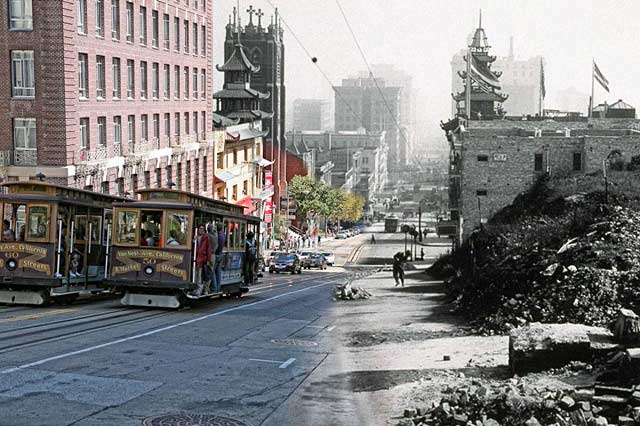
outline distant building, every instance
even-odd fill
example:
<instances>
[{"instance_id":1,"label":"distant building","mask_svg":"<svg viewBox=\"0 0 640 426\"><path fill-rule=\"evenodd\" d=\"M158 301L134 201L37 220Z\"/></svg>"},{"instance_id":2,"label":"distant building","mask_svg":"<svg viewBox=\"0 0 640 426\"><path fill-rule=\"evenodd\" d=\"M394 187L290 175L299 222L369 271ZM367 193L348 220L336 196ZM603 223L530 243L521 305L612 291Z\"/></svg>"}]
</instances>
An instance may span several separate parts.
<instances>
[{"instance_id":1,"label":"distant building","mask_svg":"<svg viewBox=\"0 0 640 426\"><path fill-rule=\"evenodd\" d=\"M293 130L300 131L328 131L332 129L332 105L330 101L321 99L296 99L293 104Z\"/></svg>"},{"instance_id":2,"label":"distant building","mask_svg":"<svg viewBox=\"0 0 640 426\"><path fill-rule=\"evenodd\" d=\"M610 106L606 102L597 106L593 110L593 117L598 118L625 119L636 119L636 109L632 106L628 104L621 100L619 100Z\"/></svg>"},{"instance_id":3,"label":"distant building","mask_svg":"<svg viewBox=\"0 0 640 426\"><path fill-rule=\"evenodd\" d=\"M509 95L501 105L508 116L537 115L544 109L544 100L541 95L542 69L544 65L544 58L540 56L524 59L517 59L514 54L513 39L512 37L509 54L505 57L493 57L495 61L492 65L492 70L500 74L500 81L501 91ZM466 63L464 59L467 50L463 50L453 56L451 61L452 75L452 93L462 92L464 82L459 77L458 73L466 71ZM456 113L456 102L452 101L452 115ZM483 34L482 39L486 40L483 28L478 28ZM477 38L473 37L474 42L477 42Z\"/></svg>"},{"instance_id":4,"label":"distant building","mask_svg":"<svg viewBox=\"0 0 640 426\"><path fill-rule=\"evenodd\" d=\"M333 87L336 93L335 100L335 126L336 132L347 131L357 131L362 128L371 133L386 132L386 143L389 148L387 170L392 174L398 172L402 166L401 134L399 126L402 121L400 101L402 89L398 87L388 87L383 79L359 78L355 79L344 79L341 86Z\"/></svg>"}]
</instances>

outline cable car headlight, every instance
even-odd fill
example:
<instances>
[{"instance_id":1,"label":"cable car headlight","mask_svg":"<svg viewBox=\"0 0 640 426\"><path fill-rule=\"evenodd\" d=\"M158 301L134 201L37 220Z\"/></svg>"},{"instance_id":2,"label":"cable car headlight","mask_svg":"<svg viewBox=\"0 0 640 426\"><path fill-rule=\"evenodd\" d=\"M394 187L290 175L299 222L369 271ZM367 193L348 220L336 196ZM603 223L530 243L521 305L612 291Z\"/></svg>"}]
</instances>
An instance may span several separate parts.
<instances>
[{"instance_id":1,"label":"cable car headlight","mask_svg":"<svg viewBox=\"0 0 640 426\"><path fill-rule=\"evenodd\" d=\"M148 265L149 266L145 266L144 271L145 274L149 276L154 274L154 268L152 266Z\"/></svg>"},{"instance_id":2,"label":"cable car headlight","mask_svg":"<svg viewBox=\"0 0 640 426\"><path fill-rule=\"evenodd\" d=\"M6 265L7 269L11 271L15 270L17 267L17 262L15 259L11 258L12 259L7 260Z\"/></svg>"}]
</instances>

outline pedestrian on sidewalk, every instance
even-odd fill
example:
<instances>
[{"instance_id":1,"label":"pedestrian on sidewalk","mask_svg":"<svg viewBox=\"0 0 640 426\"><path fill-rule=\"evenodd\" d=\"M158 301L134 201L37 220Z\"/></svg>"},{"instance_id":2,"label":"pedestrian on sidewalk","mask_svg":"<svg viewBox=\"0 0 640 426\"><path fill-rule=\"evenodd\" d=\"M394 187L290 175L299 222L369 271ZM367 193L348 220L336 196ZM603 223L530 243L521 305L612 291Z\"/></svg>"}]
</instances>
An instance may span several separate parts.
<instances>
[{"instance_id":1,"label":"pedestrian on sidewalk","mask_svg":"<svg viewBox=\"0 0 640 426\"><path fill-rule=\"evenodd\" d=\"M400 283L404 288L404 265L407 261L407 260L410 255L410 251L404 252L397 252L393 257L393 275L395 282L396 288Z\"/></svg>"},{"instance_id":2,"label":"pedestrian on sidewalk","mask_svg":"<svg viewBox=\"0 0 640 426\"><path fill-rule=\"evenodd\" d=\"M425 249L421 248L421 261L425 260L424 259L424 250Z\"/></svg>"},{"instance_id":3,"label":"pedestrian on sidewalk","mask_svg":"<svg viewBox=\"0 0 640 426\"><path fill-rule=\"evenodd\" d=\"M375 234L372 233L371 238L371 244L378 244L376 243Z\"/></svg>"}]
</instances>

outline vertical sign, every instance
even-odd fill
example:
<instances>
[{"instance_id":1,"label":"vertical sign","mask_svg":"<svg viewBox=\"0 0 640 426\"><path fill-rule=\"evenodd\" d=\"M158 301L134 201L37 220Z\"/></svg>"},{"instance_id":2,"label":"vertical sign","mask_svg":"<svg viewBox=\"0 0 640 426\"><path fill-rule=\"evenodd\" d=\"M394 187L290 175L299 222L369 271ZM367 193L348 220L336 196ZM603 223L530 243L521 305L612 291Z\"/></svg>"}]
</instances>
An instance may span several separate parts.
<instances>
[{"instance_id":1,"label":"vertical sign","mask_svg":"<svg viewBox=\"0 0 640 426\"><path fill-rule=\"evenodd\" d=\"M273 213L273 198L272 196L267 199L265 206L265 210L264 221L267 223L272 223ZM273 188L273 171L265 171L265 189L267 190Z\"/></svg>"}]
</instances>

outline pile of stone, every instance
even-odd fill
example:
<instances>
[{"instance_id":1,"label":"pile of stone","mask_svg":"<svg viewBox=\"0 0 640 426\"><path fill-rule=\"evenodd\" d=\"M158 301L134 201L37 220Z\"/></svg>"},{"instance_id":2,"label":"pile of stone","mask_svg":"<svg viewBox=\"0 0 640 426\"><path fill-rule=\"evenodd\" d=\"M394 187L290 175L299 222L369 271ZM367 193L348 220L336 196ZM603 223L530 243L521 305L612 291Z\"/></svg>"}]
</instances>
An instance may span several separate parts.
<instances>
[{"instance_id":1,"label":"pile of stone","mask_svg":"<svg viewBox=\"0 0 640 426\"><path fill-rule=\"evenodd\" d=\"M362 287L352 287L350 283L342 285L337 285L334 290L335 300L354 300L369 299L373 295Z\"/></svg>"},{"instance_id":2,"label":"pile of stone","mask_svg":"<svg viewBox=\"0 0 640 426\"><path fill-rule=\"evenodd\" d=\"M529 386L519 379L515 378L503 383L490 385L474 380L469 385L446 389L439 403L434 402L430 406L405 409L403 418L397 426L539 426L543 425L564 426L595 426L606 425L629 426L640 424L640 388L623 388L600 386L588 389L554 389L550 388L538 389Z\"/></svg>"}]
</instances>

